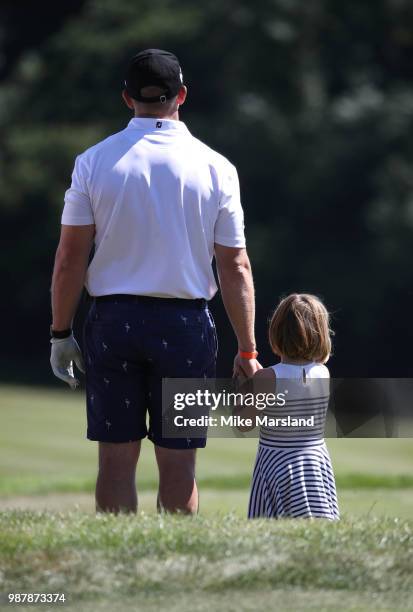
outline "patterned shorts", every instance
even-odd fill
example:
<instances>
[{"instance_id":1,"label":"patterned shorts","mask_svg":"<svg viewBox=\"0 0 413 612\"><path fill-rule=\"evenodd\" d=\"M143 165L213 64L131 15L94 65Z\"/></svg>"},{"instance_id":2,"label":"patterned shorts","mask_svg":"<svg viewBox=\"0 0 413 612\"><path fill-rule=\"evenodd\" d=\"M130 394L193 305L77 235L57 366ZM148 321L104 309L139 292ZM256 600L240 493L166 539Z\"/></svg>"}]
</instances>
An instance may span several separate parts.
<instances>
[{"instance_id":1,"label":"patterned shorts","mask_svg":"<svg viewBox=\"0 0 413 612\"><path fill-rule=\"evenodd\" d=\"M138 440L147 436L156 445L168 448L197 448L206 446L206 438L181 439L163 438L162 433L162 378L211 378L215 376L217 348L215 325L205 300L170 299L141 296L114 295L94 299L84 325L83 336L86 373L87 411L88 425L87 436L90 440L119 443ZM149 417L149 423L147 428L147 413Z\"/></svg>"}]
</instances>

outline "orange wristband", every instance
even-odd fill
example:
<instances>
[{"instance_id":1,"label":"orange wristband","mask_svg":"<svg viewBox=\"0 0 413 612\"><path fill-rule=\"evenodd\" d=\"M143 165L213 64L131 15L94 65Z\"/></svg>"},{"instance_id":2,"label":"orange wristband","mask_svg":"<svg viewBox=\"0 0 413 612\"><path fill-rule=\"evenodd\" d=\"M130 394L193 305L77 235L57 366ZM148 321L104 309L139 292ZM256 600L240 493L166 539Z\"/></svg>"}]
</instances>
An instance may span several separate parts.
<instances>
[{"instance_id":1,"label":"orange wristband","mask_svg":"<svg viewBox=\"0 0 413 612\"><path fill-rule=\"evenodd\" d=\"M256 351L251 351L251 352L239 350L239 354L242 359L248 359L246 360L256 359L258 355L258 352Z\"/></svg>"}]
</instances>

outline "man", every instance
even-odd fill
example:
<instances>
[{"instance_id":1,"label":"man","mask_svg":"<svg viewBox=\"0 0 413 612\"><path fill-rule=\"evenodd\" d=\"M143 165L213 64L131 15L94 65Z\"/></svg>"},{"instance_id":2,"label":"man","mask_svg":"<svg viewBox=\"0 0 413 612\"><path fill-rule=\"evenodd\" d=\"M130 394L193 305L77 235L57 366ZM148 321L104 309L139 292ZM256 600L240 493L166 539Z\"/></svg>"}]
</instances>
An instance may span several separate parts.
<instances>
[{"instance_id":1,"label":"man","mask_svg":"<svg viewBox=\"0 0 413 612\"><path fill-rule=\"evenodd\" d=\"M153 442L160 476L158 506L166 511L197 512L198 494L195 479L195 448L205 447L205 439L167 439L162 436L161 382L163 377L214 377L217 346L214 324L207 306L217 289L211 264L214 253L225 308L237 337L239 350L234 360L234 370L251 377L258 368L254 331L254 294L250 264L245 248L243 218L236 169L223 157L193 137L179 118L178 109L185 101L187 92L177 58L169 52L151 49L140 52L130 61L122 98L135 115L126 128L92 147L77 157L70 188L65 195L60 242L57 250L52 282L51 365L54 373L72 387L78 385L73 370L73 362L83 371L82 355L72 333L72 324L83 285L94 299L84 327L84 351L86 375L88 438L99 442L99 469L96 487L96 506L99 511L137 511L135 473L142 439L147 436ZM95 250L92 262L87 265L94 242ZM146 425L146 411L149 415L149 432Z\"/></svg>"}]
</instances>

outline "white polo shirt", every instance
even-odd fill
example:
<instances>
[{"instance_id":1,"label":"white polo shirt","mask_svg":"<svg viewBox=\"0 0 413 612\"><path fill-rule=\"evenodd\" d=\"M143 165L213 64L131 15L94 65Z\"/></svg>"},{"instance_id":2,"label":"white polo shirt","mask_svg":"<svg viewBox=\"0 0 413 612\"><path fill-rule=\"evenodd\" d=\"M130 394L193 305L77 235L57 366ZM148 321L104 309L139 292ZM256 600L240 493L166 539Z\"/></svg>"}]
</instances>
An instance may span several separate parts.
<instances>
[{"instance_id":1,"label":"white polo shirt","mask_svg":"<svg viewBox=\"0 0 413 612\"><path fill-rule=\"evenodd\" d=\"M71 187L66 192L62 221L64 225L96 225L94 257L88 268L85 286L91 296L98 296L116 293L168 297L211 299L217 290L211 264L214 252L214 242L229 247L245 247L243 212L240 201L239 183L236 169L228 160L192 136L183 122L171 120L144 118L133 118L124 130L111 136L87 150L76 158Z\"/></svg>"}]
</instances>

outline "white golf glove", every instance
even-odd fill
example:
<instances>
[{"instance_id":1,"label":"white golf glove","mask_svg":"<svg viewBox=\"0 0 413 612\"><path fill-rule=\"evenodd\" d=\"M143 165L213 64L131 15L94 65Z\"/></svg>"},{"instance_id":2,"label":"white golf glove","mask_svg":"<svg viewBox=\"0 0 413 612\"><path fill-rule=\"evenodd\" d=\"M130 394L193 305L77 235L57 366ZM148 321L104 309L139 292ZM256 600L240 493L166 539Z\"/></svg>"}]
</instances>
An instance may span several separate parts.
<instances>
[{"instance_id":1,"label":"white golf glove","mask_svg":"<svg viewBox=\"0 0 413 612\"><path fill-rule=\"evenodd\" d=\"M74 376L73 363L74 362L79 370L83 373L85 372L84 364L81 352L77 342L73 335L63 339L52 338L50 341L52 345L50 361L53 372L55 376L67 383L72 389L76 389L79 384L79 380Z\"/></svg>"}]
</instances>

